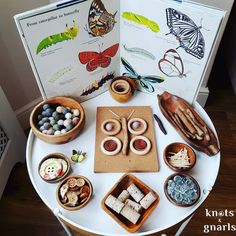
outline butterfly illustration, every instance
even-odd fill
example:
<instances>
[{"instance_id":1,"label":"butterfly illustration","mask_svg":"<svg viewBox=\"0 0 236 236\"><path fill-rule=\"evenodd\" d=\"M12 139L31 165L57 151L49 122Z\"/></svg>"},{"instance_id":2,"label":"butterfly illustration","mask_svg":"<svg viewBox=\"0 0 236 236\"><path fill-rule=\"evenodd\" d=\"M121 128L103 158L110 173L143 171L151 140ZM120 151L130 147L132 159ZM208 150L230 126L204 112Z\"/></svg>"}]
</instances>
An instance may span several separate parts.
<instances>
[{"instance_id":1,"label":"butterfly illustration","mask_svg":"<svg viewBox=\"0 0 236 236\"><path fill-rule=\"evenodd\" d=\"M119 47L119 43L117 43L103 51L104 52L100 52L90 51L80 52L78 56L80 61L82 64L86 64L86 68L88 72L91 72L95 70L99 67L105 68L109 66L111 62L111 58L115 56L117 52Z\"/></svg>"},{"instance_id":2,"label":"butterfly illustration","mask_svg":"<svg viewBox=\"0 0 236 236\"><path fill-rule=\"evenodd\" d=\"M179 47L182 47L186 52L195 57L201 60L204 56L205 48L205 42L202 34L200 30L203 26L198 26L186 15L172 8L167 8L166 10L167 24L170 30L171 31L167 34L173 34L179 42L180 43Z\"/></svg>"},{"instance_id":3,"label":"butterfly illustration","mask_svg":"<svg viewBox=\"0 0 236 236\"><path fill-rule=\"evenodd\" d=\"M116 22L115 20L115 16L117 12L117 10L114 14L108 13L104 6L104 5L101 0L93 0L89 10L88 21L88 27L86 27L86 29L90 35L94 37L101 36L102 36L108 33L113 29Z\"/></svg>"},{"instance_id":4,"label":"butterfly illustration","mask_svg":"<svg viewBox=\"0 0 236 236\"><path fill-rule=\"evenodd\" d=\"M177 51L173 49L170 49L166 51L162 59L158 61L158 66L161 72L165 74L166 76L171 77L177 77L181 78L187 75L184 74L184 65L182 60L180 56L177 52Z\"/></svg>"},{"instance_id":5,"label":"butterfly illustration","mask_svg":"<svg viewBox=\"0 0 236 236\"><path fill-rule=\"evenodd\" d=\"M151 93L153 93L155 90L152 84L155 83L160 83L164 81L165 80L164 78L159 76L151 75L142 76L137 73L134 69L128 62L124 57L121 57L121 61L123 65L128 72L129 73L123 73L123 76L127 76L133 79L134 80L139 82L140 86L148 92Z\"/></svg>"}]
</instances>

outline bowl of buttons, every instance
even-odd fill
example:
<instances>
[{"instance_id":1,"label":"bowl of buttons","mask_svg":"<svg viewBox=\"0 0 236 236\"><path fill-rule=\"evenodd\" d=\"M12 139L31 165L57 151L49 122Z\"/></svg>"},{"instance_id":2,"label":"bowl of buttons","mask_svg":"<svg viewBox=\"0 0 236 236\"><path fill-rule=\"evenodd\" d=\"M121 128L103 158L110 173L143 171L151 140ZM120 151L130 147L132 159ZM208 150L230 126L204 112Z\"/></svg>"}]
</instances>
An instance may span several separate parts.
<instances>
[{"instance_id":1,"label":"bowl of buttons","mask_svg":"<svg viewBox=\"0 0 236 236\"><path fill-rule=\"evenodd\" d=\"M59 144L66 143L74 139L78 136L82 129L84 125L85 121L85 115L84 110L80 103L73 98L65 97L52 97L40 103L35 107L31 113L30 118L30 125L34 134L40 139L48 143L55 144Z\"/></svg>"}]
</instances>

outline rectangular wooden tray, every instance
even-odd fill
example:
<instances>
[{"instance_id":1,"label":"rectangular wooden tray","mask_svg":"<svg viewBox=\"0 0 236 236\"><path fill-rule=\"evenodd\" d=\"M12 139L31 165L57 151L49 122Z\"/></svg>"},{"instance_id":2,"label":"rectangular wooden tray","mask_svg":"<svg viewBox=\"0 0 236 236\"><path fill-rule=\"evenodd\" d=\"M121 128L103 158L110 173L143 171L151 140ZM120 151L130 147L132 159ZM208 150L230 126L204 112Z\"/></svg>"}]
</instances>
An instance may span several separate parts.
<instances>
[{"instance_id":1,"label":"rectangular wooden tray","mask_svg":"<svg viewBox=\"0 0 236 236\"><path fill-rule=\"evenodd\" d=\"M155 172L159 171L159 165L157 153L156 142L153 123L153 119L151 107L147 106L131 106L127 107L97 107L96 133L95 153L94 162L94 172ZM121 151L117 155L111 156L106 155L102 152L100 147L102 140L109 136L102 132L101 127L102 122L107 119L118 119L108 110L111 110L117 114L121 117L128 117L132 110L135 110L131 118L140 118L144 119L148 123L148 127L146 131L143 135L148 138L151 142L152 147L149 153L143 156L137 155L133 153L129 150L128 155L123 155ZM119 138L122 142L123 138L123 134L121 130L115 137ZM129 134L130 139L135 135Z\"/></svg>"},{"instance_id":2,"label":"rectangular wooden tray","mask_svg":"<svg viewBox=\"0 0 236 236\"><path fill-rule=\"evenodd\" d=\"M107 194L106 194L101 203L102 207L106 213L110 215L114 220L126 230L129 232L136 232L144 223L154 210L157 206L159 202L159 197L157 193L145 184L139 179L133 175L131 174L124 174L118 181ZM123 190L128 188L133 183L145 194L144 195L149 194L147 193L152 192L157 198L147 210L143 209L143 210L139 219L136 225L132 223L120 214L119 214L104 204L107 198L111 193L116 199Z\"/></svg>"}]
</instances>

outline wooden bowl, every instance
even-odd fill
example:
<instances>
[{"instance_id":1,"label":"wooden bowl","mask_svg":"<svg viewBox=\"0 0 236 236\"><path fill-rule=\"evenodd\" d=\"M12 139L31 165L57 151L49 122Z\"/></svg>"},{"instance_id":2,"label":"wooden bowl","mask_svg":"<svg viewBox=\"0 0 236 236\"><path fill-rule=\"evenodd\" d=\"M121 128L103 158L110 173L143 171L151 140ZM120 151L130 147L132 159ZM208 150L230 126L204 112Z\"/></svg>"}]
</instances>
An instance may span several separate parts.
<instances>
[{"instance_id":1,"label":"wooden bowl","mask_svg":"<svg viewBox=\"0 0 236 236\"><path fill-rule=\"evenodd\" d=\"M117 77L112 80L109 87L109 91L113 99L121 103L123 103L129 101L133 96L136 89L136 84L134 80L128 77L124 76L119 76L121 77Z\"/></svg>"},{"instance_id":2,"label":"wooden bowl","mask_svg":"<svg viewBox=\"0 0 236 236\"><path fill-rule=\"evenodd\" d=\"M30 118L30 125L34 134L40 139L44 141L45 142L53 144L61 144L66 143L76 138L79 134L85 123L85 115L83 107L81 106L79 102L72 98L66 97L52 97L40 103L35 107L31 113ZM80 119L78 123L74 128L67 132L63 134L55 135L51 135L43 134L38 128L38 124L37 126L38 121L37 119L38 115L42 110L42 108L44 104L57 104L61 105L65 107L69 107L72 109L77 109L81 112L79 117Z\"/></svg>"},{"instance_id":3,"label":"wooden bowl","mask_svg":"<svg viewBox=\"0 0 236 236\"><path fill-rule=\"evenodd\" d=\"M201 194L200 187L197 181L191 176L186 174L180 173L177 173L170 175L166 180L164 184L164 191L167 198L171 203L177 206L184 207L188 207L194 205L199 199ZM197 190L197 198L195 200L188 204L182 204L178 203L175 201L173 199L168 193L167 191L168 181L173 179L173 178L178 175L182 177L187 177L193 181L196 186Z\"/></svg>"},{"instance_id":4,"label":"wooden bowl","mask_svg":"<svg viewBox=\"0 0 236 236\"><path fill-rule=\"evenodd\" d=\"M126 230L129 232L136 232L143 224L151 214L158 204L159 202L159 197L157 193L132 174L124 174L118 181L107 194L106 194L101 203L103 210L109 215L120 225ZM106 205L104 204L107 198L111 193L116 199L123 190L128 188L133 183L142 191L145 196L148 192L152 192L157 198L147 210L144 209L141 213L141 215L139 219L136 224L131 223L131 222L110 208Z\"/></svg>"},{"instance_id":5,"label":"wooden bowl","mask_svg":"<svg viewBox=\"0 0 236 236\"><path fill-rule=\"evenodd\" d=\"M186 144L177 142L176 143L172 143L167 146L164 150L163 155L164 160L168 167L169 167L173 170L177 172L185 172L191 170L194 166L196 162L196 155L192 148ZM176 167L172 165L171 164L168 157L172 155L172 154L169 153L178 153L182 148L186 148L187 149L187 153L189 157L190 165L189 167Z\"/></svg>"},{"instance_id":6,"label":"wooden bowl","mask_svg":"<svg viewBox=\"0 0 236 236\"><path fill-rule=\"evenodd\" d=\"M69 173L71 166L69 159L63 154L59 153L52 153L48 155L43 158L40 162L38 168L38 172L40 177L45 181L49 183L53 183L58 182L64 178L65 178L65 176ZM55 179L51 180L47 180L43 178L40 174L40 168L42 164L45 160L50 159L48 158L53 158L62 159L66 161L68 166L66 172L61 176Z\"/></svg>"},{"instance_id":7,"label":"wooden bowl","mask_svg":"<svg viewBox=\"0 0 236 236\"><path fill-rule=\"evenodd\" d=\"M58 186L56 192L56 197L57 201L61 207L67 210L73 211L78 210L84 207L89 201L90 200L93 193L93 188L91 183L86 177L79 175L75 175L77 176L69 176L62 181ZM85 185L87 185L89 187L90 191L89 195L86 201L81 204L77 206L66 206L61 202L60 191L61 186L65 184L70 178L77 178L75 179L81 178L85 180Z\"/></svg>"}]
</instances>

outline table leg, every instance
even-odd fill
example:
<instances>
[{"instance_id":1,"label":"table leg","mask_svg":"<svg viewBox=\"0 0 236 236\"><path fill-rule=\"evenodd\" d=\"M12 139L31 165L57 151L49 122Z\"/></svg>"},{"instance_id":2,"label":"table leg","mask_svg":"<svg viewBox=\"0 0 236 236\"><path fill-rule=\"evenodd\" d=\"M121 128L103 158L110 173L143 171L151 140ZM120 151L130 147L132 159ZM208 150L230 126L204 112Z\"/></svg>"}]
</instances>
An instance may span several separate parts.
<instances>
[{"instance_id":1,"label":"table leg","mask_svg":"<svg viewBox=\"0 0 236 236\"><path fill-rule=\"evenodd\" d=\"M183 231L192 218L194 214L192 214L189 218L182 223L175 235L176 236L180 236Z\"/></svg>"},{"instance_id":2,"label":"table leg","mask_svg":"<svg viewBox=\"0 0 236 236\"><path fill-rule=\"evenodd\" d=\"M55 208L53 211L54 214L64 229L68 236L73 236L73 235L69 229L69 227L63 223L58 215L60 212L58 208Z\"/></svg>"}]
</instances>

